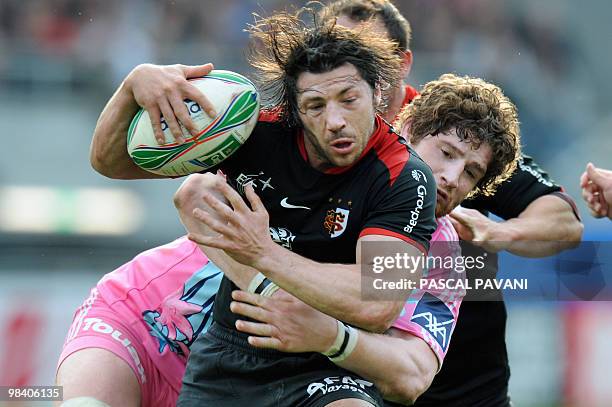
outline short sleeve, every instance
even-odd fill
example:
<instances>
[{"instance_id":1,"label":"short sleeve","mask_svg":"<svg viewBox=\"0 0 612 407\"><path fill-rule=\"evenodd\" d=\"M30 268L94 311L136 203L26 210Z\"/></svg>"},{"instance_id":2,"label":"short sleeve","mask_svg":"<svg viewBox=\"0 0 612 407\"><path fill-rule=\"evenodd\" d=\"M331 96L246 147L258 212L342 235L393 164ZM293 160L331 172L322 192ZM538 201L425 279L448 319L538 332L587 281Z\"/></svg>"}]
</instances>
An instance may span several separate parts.
<instances>
[{"instance_id":1,"label":"short sleeve","mask_svg":"<svg viewBox=\"0 0 612 407\"><path fill-rule=\"evenodd\" d=\"M436 183L431 170L414 152L394 182L388 182L377 191L376 196L371 197L371 207L365 220L359 237L367 235L384 235L396 237L409 243L420 249L425 254L429 249L429 243L432 235L436 228L435 214L436 198Z\"/></svg>"},{"instance_id":2,"label":"short sleeve","mask_svg":"<svg viewBox=\"0 0 612 407\"><path fill-rule=\"evenodd\" d=\"M462 206L479 210L490 212L504 219L508 219L517 217L536 199L547 194L562 192L562 187L554 182L545 171L543 171L531 157L524 155L519 159L517 168L513 175L507 180L499 186L494 196L489 197L481 196L471 200L465 201Z\"/></svg>"},{"instance_id":3,"label":"short sleeve","mask_svg":"<svg viewBox=\"0 0 612 407\"><path fill-rule=\"evenodd\" d=\"M438 220L438 226L434 234L428 256L428 261L431 265L418 283L418 288L413 290L405 304L399 318L394 322L393 327L409 333L424 340L431 348L435 354L441 367L449 346L452 334L457 323L460 306L466 291L464 286L465 274L457 272L456 269L440 266L439 259L444 259L444 264L448 264L448 258L459 259L461 254L458 237L452 225L446 216Z\"/></svg>"}]
</instances>

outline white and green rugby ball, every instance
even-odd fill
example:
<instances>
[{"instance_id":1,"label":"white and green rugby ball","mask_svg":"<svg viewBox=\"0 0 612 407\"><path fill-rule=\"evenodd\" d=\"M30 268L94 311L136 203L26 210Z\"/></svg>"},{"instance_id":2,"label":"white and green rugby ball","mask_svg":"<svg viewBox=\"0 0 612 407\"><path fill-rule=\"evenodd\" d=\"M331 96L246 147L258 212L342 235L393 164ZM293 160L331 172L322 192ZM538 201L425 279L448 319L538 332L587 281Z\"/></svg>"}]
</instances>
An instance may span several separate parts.
<instances>
[{"instance_id":1,"label":"white and green rugby ball","mask_svg":"<svg viewBox=\"0 0 612 407\"><path fill-rule=\"evenodd\" d=\"M186 142L179 144L175 142L172 134L162 117L162 127L167 143L161 145L156 141L148 113L142 108L134 117L128 131L127 146L128 154L138 166L152 173L168 176L179 176L199 172L213 167L235 152L249 137L258 120L260 105L260 97L253 83L244 76L230 71L220 70L213 70L206 76L190 80L212 103L218 115L212 120L195 101L184 102L194 123L199 130L198 135L194 137L183 127Z\"/></svg>"}]
</instances>

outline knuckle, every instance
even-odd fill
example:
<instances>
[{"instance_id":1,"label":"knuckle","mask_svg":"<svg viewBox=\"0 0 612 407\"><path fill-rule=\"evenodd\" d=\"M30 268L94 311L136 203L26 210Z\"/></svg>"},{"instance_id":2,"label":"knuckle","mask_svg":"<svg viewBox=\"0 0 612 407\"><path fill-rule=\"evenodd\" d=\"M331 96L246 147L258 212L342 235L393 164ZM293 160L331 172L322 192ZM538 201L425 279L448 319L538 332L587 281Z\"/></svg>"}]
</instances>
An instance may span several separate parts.
<instances>
[{"instance_id":1,"label":"knuckle","mask_svg":"<svg viewBox=\"0 0 612 407\"><path fill-rule=\"evenodd\" d=\"M173 93L175 88L174 82L170 81L171 82L166 81L166 82L160 85L159 88L161 95L168 95Z\"/></svg>"},{"instance_id":2,"label":"knuckle","mask_svg":"<svg viewBox=\"0 0 612 407\"><path fill-rule=\"evenodd\" d=\"M203 95L201 91L199 91L197 87L192 83L188 81L184 81L180 83L180 86L184 93L185 93L191 96L198 97L202 98Z\"/></svg>"}]
</instances>

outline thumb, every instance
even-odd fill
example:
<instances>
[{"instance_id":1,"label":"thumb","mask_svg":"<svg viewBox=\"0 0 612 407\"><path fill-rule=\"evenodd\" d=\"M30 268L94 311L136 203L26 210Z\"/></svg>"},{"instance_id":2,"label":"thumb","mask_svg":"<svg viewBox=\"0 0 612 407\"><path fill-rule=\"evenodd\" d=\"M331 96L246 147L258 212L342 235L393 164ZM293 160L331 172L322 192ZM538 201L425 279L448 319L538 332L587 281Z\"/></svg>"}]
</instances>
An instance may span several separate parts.
<instances>
[{"instance_id":1,"label":"thumb","mask_svg":"<svg viewBox=\"0 0 612 407\"><path fill-rule=\"evenodd\" d=\"M452 216L448 216L450 217L448 218L453 226L456 230L457 231L461 228L465 228L465 227L459 220Z\"/></svg>"},{"instance_id":2,"label":"thumb","mask_svg":"<svg viewBox=\"0 0 612 407\"><path fill-rule=\"evenodd\" d=\"M468 211L464 208L460 206L458 206L452 210L449 214L450 217L466 225L470 225L470 219Z\"/></svg>"},{"instance_id":3,"label":"thumb","mask_svg":"<svg viewBox=\"0 0 612 407\"><path fill-rule=\"evenodd\" d=\"M604 181L603 176L598 170L592 163L588 163L586 169L587 174L589 179L595 183L600 185L601 182Z\"/></svg>"},{"instance_id":4,"label":"thumb","mask_svg":"<svg viewBox=\"0 0 612 407\"><path fill-rule=\"evenodd\" d=\"M580 177L580 182L579 186L582 188L585 188L588 184L589 179L588 178L587 173L585 170Z\"/></svg>"},{"instance_id":5,"label":"thumb","mask_svg":"<svg viewBox=\"0 0 612 407\"><path fill-rule=\"evenodd\" d=\"M450 220L457 234L461 240L471 241L474 237L472 232L470 228L462 223L454 217L450 216Z\"/></svg>"},{"instance_id":6,"label":"thumb","mask_svg":"<svg viewBox=\"0 0 612 407\"><path fill-rule=\"evenodd\" d=\"M211 72L214 68L213 63L206 63L208 64L191 66L187 65L180 65L181 69L183 72L186 78L194 78L204 76Z\"/></svg>"}]
</instances>

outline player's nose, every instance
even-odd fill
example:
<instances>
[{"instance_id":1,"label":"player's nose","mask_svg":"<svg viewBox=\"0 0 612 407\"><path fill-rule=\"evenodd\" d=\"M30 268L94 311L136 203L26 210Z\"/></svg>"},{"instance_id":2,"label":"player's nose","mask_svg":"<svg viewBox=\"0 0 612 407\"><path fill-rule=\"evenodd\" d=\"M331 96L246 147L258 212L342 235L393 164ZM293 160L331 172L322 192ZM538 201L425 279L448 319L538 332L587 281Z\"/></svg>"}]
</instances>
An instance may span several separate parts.
<instances>
[{"instance_id":1,"label":"player's nose","mask_svg":"<svg viewBox=\"0 0 612 407\"><path fill-rule=\"evenodd\" d=\"M344 115L342 111L339 107L334 104L330 104L327 109L327 129L331 132L336 133L342 130L346 127L346 121Z\"/></svg>"},{"instance_id":2,"label":"player's nose","mask_svg":"<svg viewBox=\"0 0 612 407\"><path fill-rule=\"evenodd\" d=\"M459 181L460 176L462 171L455 165L447 166L441 176L441 182L442 186L446 189L454 189L458 187Z\"/></svg>"}]
</instances>

